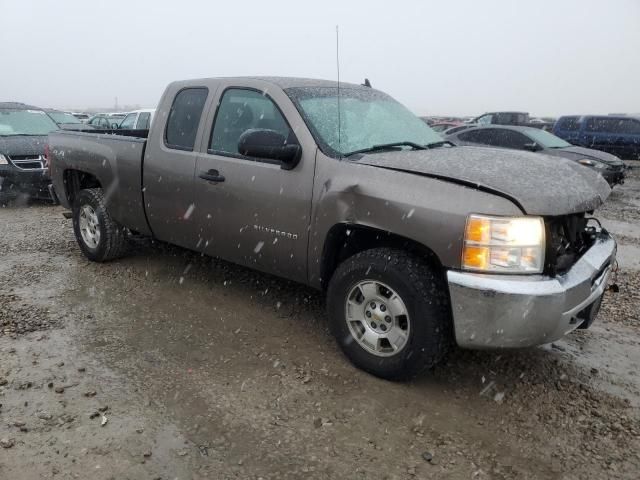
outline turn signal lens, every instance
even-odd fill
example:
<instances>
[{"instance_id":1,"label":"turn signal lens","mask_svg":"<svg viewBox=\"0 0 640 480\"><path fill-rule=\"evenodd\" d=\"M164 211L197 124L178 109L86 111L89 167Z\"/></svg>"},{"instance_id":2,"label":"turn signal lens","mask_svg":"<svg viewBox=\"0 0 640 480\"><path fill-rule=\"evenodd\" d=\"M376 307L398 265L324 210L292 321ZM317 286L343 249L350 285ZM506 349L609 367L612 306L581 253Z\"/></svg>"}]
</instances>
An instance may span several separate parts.
<instances>
[{"instance_id":1,"label":"turn signal lens","mask_svg":"<svg viewBox=\"0 0 640 480\"><path fill-rule=\"evenodd\" d=\"M480 269L484 270L489 266L490 251L488 247L481 247L469 246L464 249L464 254L463 263L467 268Z\"/></svg>"},{"instance_id":2,"label":"turn signal lens","mask_svg":"<svg viewBox=\"0 0 640 480\"><path fill-rule=\"evenodd\" d=\"M479 271L511 273L542 273L544 262L544 252L545 238L544 223L542 217L495 217L480 215L470 215L466 223L462 263L464 269Z\"/></svg>"},{"instance_id":3,"label":"turn signal lens","mask_svg":"<svg viewBox=\"0 0 640 480\"><path fill-rule=\"evenodd\" d=\"M490 229L490 223L487 218L477 217L469 217L467 222L465 239L469 241L485 244L489 243Z\"/></svg>"}]
</instances>

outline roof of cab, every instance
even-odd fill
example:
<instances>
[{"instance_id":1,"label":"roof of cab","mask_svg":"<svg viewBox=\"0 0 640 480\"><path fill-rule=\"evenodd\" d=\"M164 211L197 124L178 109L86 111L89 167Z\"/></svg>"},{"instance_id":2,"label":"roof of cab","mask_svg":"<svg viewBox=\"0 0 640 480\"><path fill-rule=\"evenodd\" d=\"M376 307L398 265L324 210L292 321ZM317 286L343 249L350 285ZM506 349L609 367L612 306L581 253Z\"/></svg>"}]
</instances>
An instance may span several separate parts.
<instances>
[{"instance_id":1,"label":"roof of cab","mask_svg":"<svg viewBox=\"0 0 640 480\"><path fill-rule=\"evenodd\" d=\"M26 104L19 102L0 102L0 109L3 110L42 110L42 108L31 105Z\"/></svg>"},{"instance_id":2,"label":"roof of cab","mask_svg":"<svg viewBox=\"0 0 640 480\"><path fill-rule=\"evenodd\" d=\"M257 80L277 86L283 89L305 87L329 87L338 88L338 82L333 80L327 80L306 78L290 77L264 76L243 76L239 77L218 77L195 79L179 81L174 83L191 85L199 83L206 83L218 81L233 81L244 82L248 80ZM343 82L339 83L340 88L351 88L366 89L370 88L362 85Z\"/></svg>"}]
</instances>

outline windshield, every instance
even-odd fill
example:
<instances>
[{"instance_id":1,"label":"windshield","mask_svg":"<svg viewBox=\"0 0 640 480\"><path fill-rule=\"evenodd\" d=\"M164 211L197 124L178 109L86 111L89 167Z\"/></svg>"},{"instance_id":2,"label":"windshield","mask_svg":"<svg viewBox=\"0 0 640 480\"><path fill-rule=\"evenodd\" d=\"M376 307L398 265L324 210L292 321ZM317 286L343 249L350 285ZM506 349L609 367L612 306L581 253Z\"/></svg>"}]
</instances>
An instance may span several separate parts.
<instances>
[{"instance_id":1,"label":"windshield","mask_svg":"<svg viewBox=\"0 0 640 480\"><path fill-rule=\"evenodd\" d=\"M352 152L380 145L401 142L409 142L421 145L426 145L441 142L442 138L421 120L402 105L384 93L372 89L340 88L340 109L338 113L338 87L301 87L287 89L286 93L290 96L298 108L323 152L334 157L339 157ZM338 122L341 126L338 132Z\"/></svg>"},{"instance_id":2,"label":"windshield","mask_svg":"<svg viewBox=\"0 0 640 480\"><path fill-rule=\"evenodd\" d=\"M57 124L48 116L43 111L31 110L0 110L0 136L25 135L46 135L50 132L58 129Z\"/></svg>"},{"instance_id":3,"label":"windshield","mask_svg":"<svg viewBox=\"0 0 640 480\"><path fill-rule=\"evenodd\" d=\"M562 139L546 131L539 129L532 129L527 130L527 135L537 143L545 148L564 148L572 146Z\"/></svg>"},{"instance_id":4,"label":"windshield","mask_svg":"<svg viewBox=\"0 0 640 480\"><path fill-rule=\"evenodd\" d=\"M62 112L48 112L50 117L52 117L55 122L59 124L76 124L81 123L80 120L73 115L68 113Z\"/></svg>"}]
</instances>

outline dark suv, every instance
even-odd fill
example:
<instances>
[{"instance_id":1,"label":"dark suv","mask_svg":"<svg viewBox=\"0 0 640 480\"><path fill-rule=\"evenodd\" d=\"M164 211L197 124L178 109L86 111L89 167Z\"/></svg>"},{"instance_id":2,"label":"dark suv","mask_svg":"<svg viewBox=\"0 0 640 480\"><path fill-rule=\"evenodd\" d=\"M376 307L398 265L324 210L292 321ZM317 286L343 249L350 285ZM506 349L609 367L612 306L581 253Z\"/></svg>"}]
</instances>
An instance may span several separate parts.
<instances>
[{"instance_id":1,"label":"dark suv","mask_svg":"<svg viewBox=\"0 0 640 480\"><path fill-rule=\"evenodd\" d=\"M640 159L640 118L625 116L617 116L609 115L599 116L588 115L584 116L564 116L559 118L552 129L554 134L572 144L604 151L617 156L625 160Z\"/></svg>"},{"instance_id":2,"label":"dark suv","mask_svg":"<svg viewBox=\"0 0 640 480\"><path fill-rule=\"evenodd\" d=\"M45 156L45 147L48 133L58 129L57 124L40 108L13 102L0 102L0 201L15 198L21 195L26 195L31 198L50 199L48 188L50 182L46 173Z\"/></svg>"}]
</instances>

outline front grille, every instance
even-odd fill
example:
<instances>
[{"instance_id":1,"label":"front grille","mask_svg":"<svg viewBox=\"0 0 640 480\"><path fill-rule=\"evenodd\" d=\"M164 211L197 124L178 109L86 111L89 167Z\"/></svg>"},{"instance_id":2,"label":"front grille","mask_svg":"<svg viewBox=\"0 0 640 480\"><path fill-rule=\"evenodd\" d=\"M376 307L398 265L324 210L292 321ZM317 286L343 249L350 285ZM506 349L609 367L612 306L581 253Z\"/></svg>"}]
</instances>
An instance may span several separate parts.
<instances>
[{"instance_id":1,"label":"front grille","mask_svg":"<svg viewBox=\"0 0 640 480\"><path fill-rule=\"evenodd\" d=\"M24 170L41 170L45 168L44 160L44 156L40 155L13 155L8 157L12 164L18 168Z\"/></svg>"},{"instance_id":2,"label":"front grille","mask_svg":"<svg viewBox=\"0 0 640 480\"><path fill-rule=\"evenodd\" d=\"M545 223L547 242L545 265L545 273L552 275L564 273L572 267L585 251L589 249L595 241L597 230L595 226L588 226L589 220L584 213L545 218Z\"/></svg>"}]
</instances>

